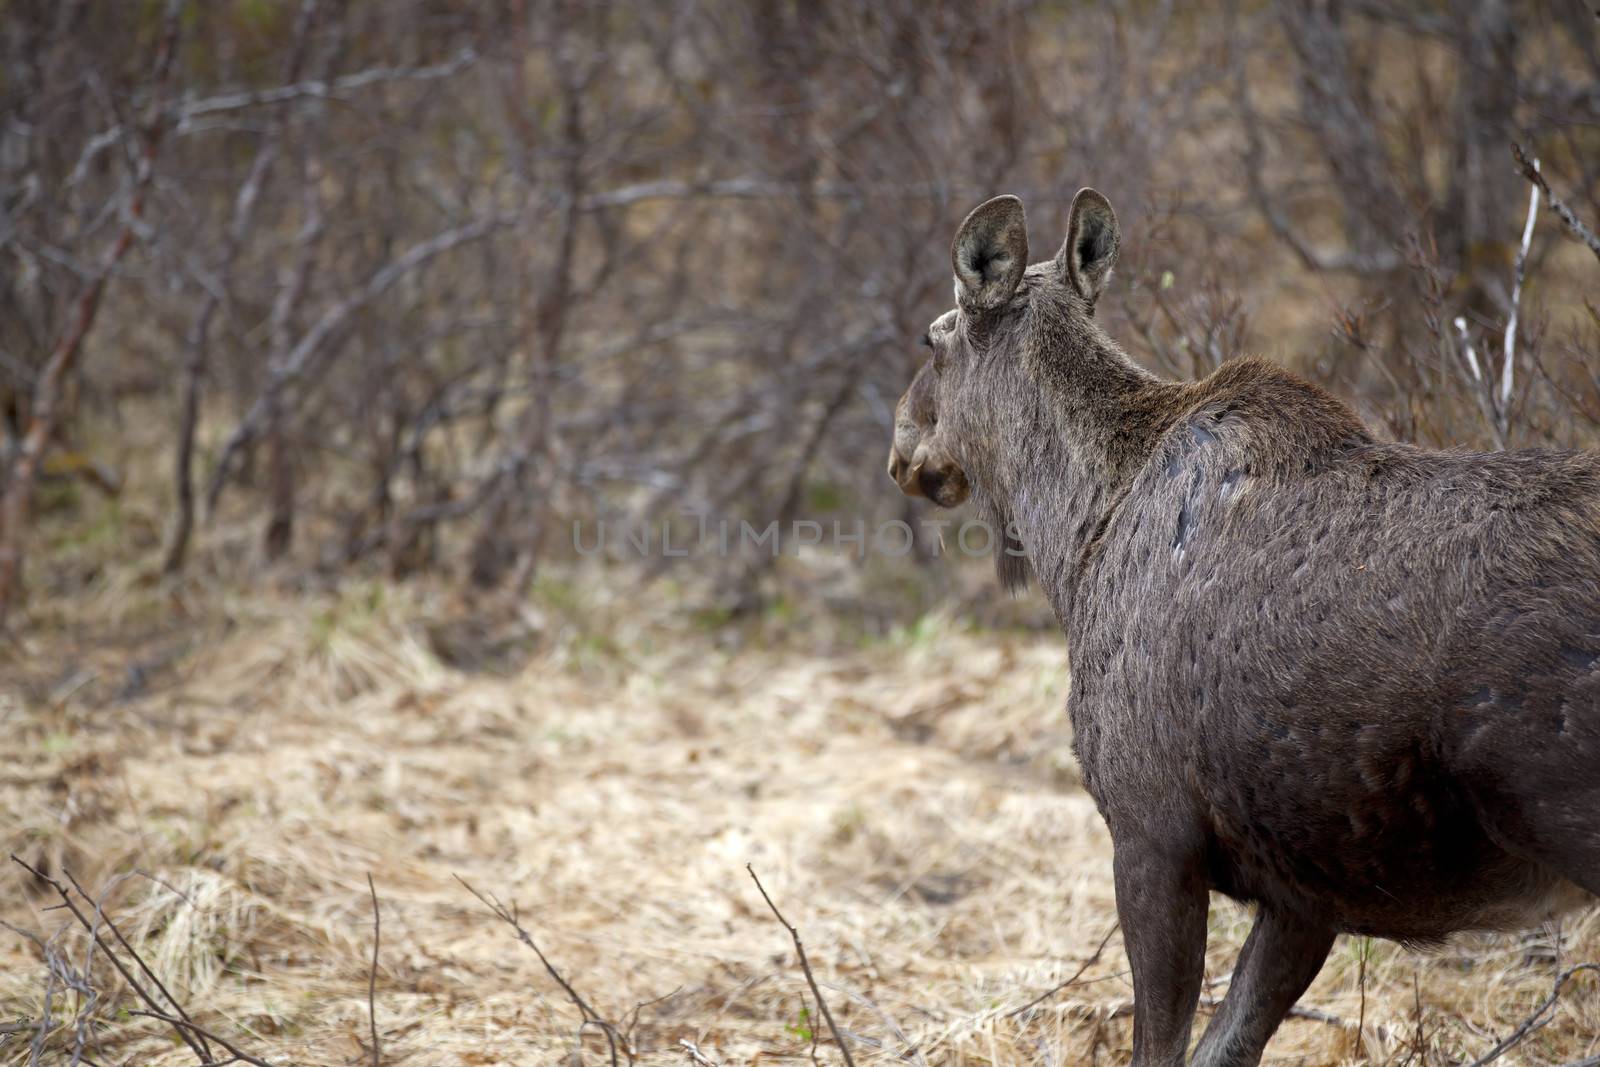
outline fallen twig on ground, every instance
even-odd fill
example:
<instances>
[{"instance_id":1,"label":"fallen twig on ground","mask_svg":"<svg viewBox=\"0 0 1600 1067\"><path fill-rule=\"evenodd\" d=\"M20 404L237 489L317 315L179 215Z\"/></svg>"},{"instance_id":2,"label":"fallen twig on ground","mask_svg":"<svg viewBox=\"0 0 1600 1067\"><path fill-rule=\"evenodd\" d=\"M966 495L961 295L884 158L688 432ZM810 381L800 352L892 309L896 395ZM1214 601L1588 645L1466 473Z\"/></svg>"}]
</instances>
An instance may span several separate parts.
<instances>
[{"instance_id":1,"label":"fallen twig on ground","mask_svg":"<svg viewBox=\"0 0 1600 1067\"><path fill-rule=\"evenodd\" d=\"M697 1067L721 1067L717 1063L704 1055L695 1043L685 1039L679 1039L679 1047L683 1049L689 1061Z\"/></svg>"},{"instance_id":2,"label":"fallen twig on ground","mask_svg":"<svg viewBox=\"0 0 1600 1067\"><path fill-rule=\"evenodd\" d=\"M919 1046L913 1042L896 1020L870 999L854 991L834 986L833 988L866 1008L878 1016L891 1033L901 1042L905 1049L902 1058L912 1060L920 1067L929 1067Z\"/></svg>"},{"instance_id":3,"label":"fallen twig on ground","mask_svg":"<svg viewBox=\"0 0 1600 1067\"><path fill-rule=\"evenodd\" d=\"M228 1060L217 1061L207 1057L202 1059L200 1067L219 1067L223 1064L237 1062L249 1063L258 1067L274 1067L268 1062L244 1052L224 1038L212 1031L192 1022L155 1010L141 1010L136 1009L128 1011L130 1015L147 1017L164 1022L180 1032L191 1032L197 1037L214 1042L230 1054L232 1058Z\"/></svg>"},{"instance_id":4,"label":"fallen twig on ground","mask_svg":"<svg viewBox=\"0 0 1600 1067\"><path fill-rule=\"evenodd\" d=\"M1100 960L1111 939L1119 931L1120 923L1114 923L1104 936L1095 950L1070 977L1036 997L1023 1006L1006 1013L1005 1017L1010 1018L1024 1013L1072 985L1092 966Z\"/></svg>"},{"instance_id":5,"label":"fallen twig on ground","mask_svg":"<svg viewBox=\"0 0 1600 1067\"><path fill-rule=\"evenodd\" d=\"M1488 1053L1471 1063L1468 1067L1483 1067L1499 1058L1548 1021L1546 1017L1559 1000L1565 985L1577 974L1587 971L1600 972L1600 963L1588 962L1570 967L1558 976L1549 995L1543 1003L1533 1012L1507 1037L1494 1046Z\"/></svg>"}]
</instances>

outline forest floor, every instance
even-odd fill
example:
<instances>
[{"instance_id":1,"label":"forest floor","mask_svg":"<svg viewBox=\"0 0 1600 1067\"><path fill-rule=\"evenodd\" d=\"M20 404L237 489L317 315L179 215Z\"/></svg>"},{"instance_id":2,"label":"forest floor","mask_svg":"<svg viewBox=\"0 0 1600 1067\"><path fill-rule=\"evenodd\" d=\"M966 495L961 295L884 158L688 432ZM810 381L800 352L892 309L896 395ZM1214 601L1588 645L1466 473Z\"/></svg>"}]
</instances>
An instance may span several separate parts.
<instances>
[{"instance_id":1,"label":"forest floor","mask_svg":"<svg viewBox=\"0 0 1600 1067\"><path fill-rule=\"evenodd\" d=\"M606 1043L531 951L466 886L511 905L540 950L600 1018L617 1023L641 1063L713 1062L838 1060L786 932L763 903L746 863L801 934L826 1000L858 1063L1117 1064L1129 1056L1131 987L1113 908L1109 839L1070 759L1064 645L1054 633L979 630L937 615L878 639L817 647L690 621L643 620L624 597L604 630L573 623L547 594L496 617L437 593L372 585L329 591L204 593L158 591L78 606L77 623L40 627L12 647L0 708L8 755L0 765L0 833L5 849L57 879L70 870L200 1025L269 1063L297 1065L607 1063ZM1346 938L1268 1051L1271 1062L1449 1064L1479 1058L1543 1004L1564 968L1600 957L1600 911L1520 936L1463 938L1428 954ZM86 947L46 884L7 862L1 884L0 1065L26 1064L49 982L40 937L81 970ZM197 1057L138 1008L100 953L84 1063L178 1065ZM1538 1026L1501 1063L1558 1064L1600 1053L1600 980L1576 976ZM1211 916L1207 996L1221 995L1250 916L1217 898ZM43 1063L69 1063L80 997L55 988ZM370 876L382 918L375 971Z\"/></svg>"}]
</instances>

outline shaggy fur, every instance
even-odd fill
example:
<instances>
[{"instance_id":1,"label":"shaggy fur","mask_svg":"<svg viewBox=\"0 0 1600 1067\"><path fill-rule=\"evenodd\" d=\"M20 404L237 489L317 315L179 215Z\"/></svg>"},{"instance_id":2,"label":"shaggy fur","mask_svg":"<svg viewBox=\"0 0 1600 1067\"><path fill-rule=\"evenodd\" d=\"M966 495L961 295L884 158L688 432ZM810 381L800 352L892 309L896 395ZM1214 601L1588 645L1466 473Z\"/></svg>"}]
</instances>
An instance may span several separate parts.
<instances>
[{"instance_id":1,"label":"shaggy fur","mask_svg":"<svg viewBox=\"0 0 1600 1067\"><path fill-rule=\"evenodd\" d=\"M1208 888L1258 905L1258 916L1223 1004L1195 1051L1196 1064L1255 1064L1283 1016L1315 976L1338 932L1430 943L1457 930L1529 925L1600 894L1600 455L1562 452L1444 453L1375 441L1348 406L1312 384L1259 360L1236 360L1199 383L1162 381L1134 365L1090 318L1118 247L1115 216L1101 195L1085 189L1074 203L1068 238L1055 259L1029 267L1021 202L1002 196L971 214L953 244L958 307L931 328L936 364L905 437L959 468L984 516L1020 531L1030 564L1068 639L1076 757L1114 840L1118 906L1135 981L1134 1064L1183 1064L1202 976Z\"/></svg>"}]
</instances>

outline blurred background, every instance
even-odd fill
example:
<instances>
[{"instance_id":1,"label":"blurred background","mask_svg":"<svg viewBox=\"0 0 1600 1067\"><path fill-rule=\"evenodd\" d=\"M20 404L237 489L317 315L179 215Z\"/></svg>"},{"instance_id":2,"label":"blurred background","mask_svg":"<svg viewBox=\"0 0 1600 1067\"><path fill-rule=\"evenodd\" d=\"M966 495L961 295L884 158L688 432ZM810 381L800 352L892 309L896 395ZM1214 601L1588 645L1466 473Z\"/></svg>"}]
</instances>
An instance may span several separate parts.
<instances>
[{"instance_id":1,"label":"blurred background","mask_svg":"<svg viewBox=\"0 0 1600 1067\"><path fill-rule=\"evenodd\" d=\"M87 584L261 572L321 583L356 573L527 593L546 567L574 560L572 523L723 516L751 521L915 517L881 472L894 403L923 355L916 338L949 303L948 239L967 209L1002 190L1025 198L1037 258L1058 246L1070 197L1083 184L1106 191L1123 219L1125 255L1100 313L1110 333L1152 369L1192 377L1239 353L1264 354L1333 387L1393 438L1477 447L1588 444L1599 424L1595 259L1553 213L1541 210L1528 248L1509 392L1502 371L1530 190L1511 153L1518 143L1579 219L1600 220L1600 21L1580 0L1321 0L1311 3L625 3L261 0L191 3L7 0L0 8L0 473L7 496L0 574L8 609L74 595ZM770 599L787 566L760 552L630 564L628 579L694 581L709 609L741 613ZM948 594L949 573L911 563L886 583Z\"/></svg>"},{"instance_id":2,"label":"blurred background","mask_svg":"<svg viewBox=\"0 0 1600 1067\"><path fill-rule=\"evenodd\" d=\"M653 1064L820 1060L812 993L742 865L751 862L804 939L861 1063L1019 1065L1126 1062L1132 997L1114 913L1109 841L1071 757L1066 649L1039 595L1003 595L988 561L953 553L884 473L894 404L926 354L918 339L951 300L950 238L971 207L1003 191L1024 197L1036 260L1059 248L1072 195L1087 184L1109 195L1123 224L1122 259L1096 314L1135 359L1169 377L1198 377L1239 353L1277 360L1351 400L1382 437L1473 449L1600 444L1600 18L1581 0L1360 0L1139 2L376 0L0 0L0 801L0 973L0 1064L220 1062L158 1023L104 956L140 954L195 1018L267 1063L619 1063L605 1033ZM1458 940L1429 953L1346 937L1270 1052L1305 1064L1484 1064L1518 1041L1510 1064L1596 1063L1600 1000L1574 961L1600 961L1600 910L1534 931ZM577 1007L456 879L510 902L591 1006ZM1208 1013L1250 926L1248 910L1217 897L1210 918ZM914 552L832 551L832 533L899 521L922 529ZM823 546L753 544L741 528L816 523ZM63 895L120 926L98 952L58 906ZM735 531L729 551L698 543L701 524Z\"/></svg>"}]
</instances>

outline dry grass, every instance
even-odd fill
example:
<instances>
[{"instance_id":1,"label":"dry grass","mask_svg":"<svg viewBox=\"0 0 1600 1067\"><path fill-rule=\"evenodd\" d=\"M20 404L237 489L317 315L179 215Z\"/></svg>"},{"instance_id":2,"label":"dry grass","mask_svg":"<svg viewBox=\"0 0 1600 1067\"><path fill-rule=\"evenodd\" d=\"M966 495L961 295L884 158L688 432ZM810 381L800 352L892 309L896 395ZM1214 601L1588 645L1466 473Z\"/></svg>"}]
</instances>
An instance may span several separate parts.
<instances>
[{"instance_id":1,"label":"dry grass","mask_svg":"<svg viewBox=\"0 0 1600 1067\"><path fill-rule=\"evenodd\" d=\"M383 903L383 942L375 988L384 1064L488 1064L562 1061L579 1047L577 1014L539 964L452 876L520 905L522 922L598 1011L624 1023L641 1001L634 1038L642 1062L685 1062L684 1039L721 1064L810 1057L813 1014L791 945L743 871L749 861L802 935L840 1026L857 1037L856 1060L1053 1064L1126 1061L1130 992L1119 938L1071 989L1018 1016L1010 1013L1077 970L1114 923L1107 836L1068 759L1063 645L1055 635L974 632L937 617L881 642L806 649L705 629L585 583L516 610L450 603L428 590L348 589L344 594L205 593L212 612L154 637L148 620L191 602L177 592L116 590L87 599L84 624L40 632L16 649L1 710L10 754L0 769L0 834L25 859L100 887L135 867L159 878L120 880L106 902L126 933L202 1023L278 1064L370 1063L366 999L372 936L368 872ZM1562 964L1600 957L1600 915L1589 914L1552 933L1465 941L1426 957L1388 945L1343 940L1304 1004L1346 1021L1291 1020L1269 1048L1273 1061L1443 1064L1480 1056L1545 997ZM1556 1063L1596 1052L1600 1001L1593 978L1575 980L1551 1019L1502 1062ZM95 1063L183 1064L194 1056L151 1022L125 1016L127 996L100 1004ZM0 1021L36 1017L46 975L36 946L8 933L0 943ZM0 876L0 919L47 935L64 921L36 882L11 864ZM1239 907L1217 901L1208 971L1218 994L1249 920ZM28 1062L25 1034L0 1042L0 1064ZM589 1030L582 1060L602 1062L604 1040ZM1365 1040L1355 1038L1365 952ZM500 664L501 673L459 671L450 661ZM94 973L103 990L119 989L103 959Z\"/></svg>"}]
</instances>

